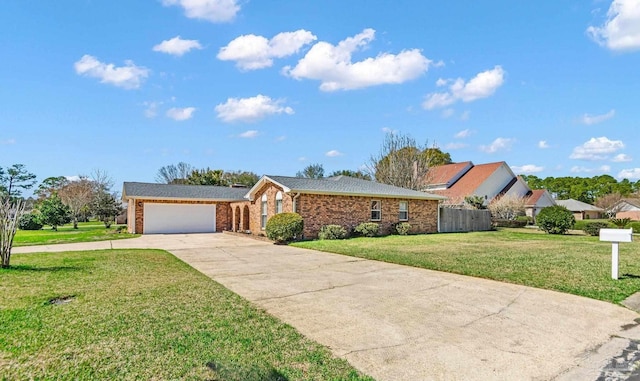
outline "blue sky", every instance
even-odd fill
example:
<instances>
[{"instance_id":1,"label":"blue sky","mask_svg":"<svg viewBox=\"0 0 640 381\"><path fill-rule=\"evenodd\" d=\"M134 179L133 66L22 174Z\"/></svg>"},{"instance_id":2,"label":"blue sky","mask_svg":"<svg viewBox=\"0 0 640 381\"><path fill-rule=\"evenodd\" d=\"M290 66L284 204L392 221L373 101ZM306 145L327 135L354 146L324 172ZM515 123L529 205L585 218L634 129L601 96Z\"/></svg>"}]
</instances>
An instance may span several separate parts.
<instances>
[{"instance_id":1,"label":"blue sky","mask_svg":"<svg viewBox=\"0 0 640 381\"><path fill-rule=\"evenodd\" d=\"M454 161L492 162L505 161L517 172L545 177L609 175L640 180L640 0L520 2L509 9L504 1L292 1L236 0L64 1L0 1L0 166L23 163L42 180L47 177L89 174L97 169L109 172L119 188L122 181L153 181L160 167L184 161L196 167L251 171L261 174L293 175L310 163L322 163L326 171L362 168L379 149L386 131L399 131L450 153Z\"/></svg>"}]
</instances>

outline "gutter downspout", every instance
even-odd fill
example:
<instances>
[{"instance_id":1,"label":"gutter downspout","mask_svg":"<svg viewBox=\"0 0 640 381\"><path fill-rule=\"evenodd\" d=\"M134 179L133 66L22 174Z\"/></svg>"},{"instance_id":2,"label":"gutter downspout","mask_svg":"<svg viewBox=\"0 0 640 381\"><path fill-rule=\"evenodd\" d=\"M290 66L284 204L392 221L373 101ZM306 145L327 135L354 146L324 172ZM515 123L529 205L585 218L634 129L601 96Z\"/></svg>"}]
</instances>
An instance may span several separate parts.
<instances>
[{"instance_id":1,"label":"gutter downspout","mask_svg":"<svg viewBox=\"0 0 640 381\"><path fill-rule=\"evenodd\" d=\"M292 197L293 207L293 212L299 214L297 210L297 199L300 195L299 191L295 196Z\"/></svg>"},{"instance_id":2,"label":"gutter downspout","mask_svg":"<svg viewBox=\"0 0 640 381\"><path fill-rule=\"evenodd\" d=\"M440 223L441 216L440 213L440 209L441 201L438 201L437 212L437 231L439 234L441 230Z\"/></svg>"}]
</instances>

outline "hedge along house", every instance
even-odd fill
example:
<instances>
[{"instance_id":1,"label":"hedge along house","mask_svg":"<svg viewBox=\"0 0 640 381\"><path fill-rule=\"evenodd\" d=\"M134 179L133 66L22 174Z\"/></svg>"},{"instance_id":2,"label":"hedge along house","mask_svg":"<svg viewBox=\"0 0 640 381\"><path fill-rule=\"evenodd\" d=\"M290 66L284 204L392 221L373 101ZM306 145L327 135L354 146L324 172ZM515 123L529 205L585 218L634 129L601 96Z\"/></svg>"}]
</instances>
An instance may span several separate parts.
<instances>
[{"instance_id":1,"label":"hedge along house","mask_svg":"<svg viewBox=\"0 0 640 381\"><path fill-rule=\"evenodd\" d=\"M263 176L259 181L245 196L249 201L231 202L233 231L243 231L258 235L263 235L269 218L278 213L293 212L300 214L304 222L304 229L303 233L306 238L316 238L322 226L330 224L340 225L349 230L363 222L375 222L381 225L381 232L387 233L391 231L393 224L400 222L411 223L411 233L438 233L439 215L439 202L446 197L345 176L315 179L279 176Z\"/></svg>"},{"instance_id":2,"label":"hedge along house","mask_svg":"<svg viewBox=\"0 0 640 381\"><path fill-rule=\"evenodd\" d=\"M194 233L219 232L231 229L231 222L232 216L230 202L243 200L248 189L215 186L181 185L129 182L125 182L123 188L122 199L128 203L127 220L129 233L146 234L175 233Z\"/></svg>"}]
</instances>

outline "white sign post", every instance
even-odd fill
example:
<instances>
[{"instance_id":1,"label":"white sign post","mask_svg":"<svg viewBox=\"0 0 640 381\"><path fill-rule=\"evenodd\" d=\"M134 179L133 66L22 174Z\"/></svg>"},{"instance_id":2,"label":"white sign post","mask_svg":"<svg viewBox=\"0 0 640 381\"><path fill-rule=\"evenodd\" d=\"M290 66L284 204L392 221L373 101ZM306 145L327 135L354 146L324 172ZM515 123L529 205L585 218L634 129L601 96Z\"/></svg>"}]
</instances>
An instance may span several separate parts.
<instances>
[{"instance_id":1,"label":"white sign post","mask_svg":"<svg viewBox=\"0 0 640 381\"><path fill-rule=\"evenodd\" d=\"M617 280L619 277L619 242L632 242L633 233L633 229L600 229L600 241L612 242L612 269L611 273L613 279Z\"/></svg>"}]
</instances>

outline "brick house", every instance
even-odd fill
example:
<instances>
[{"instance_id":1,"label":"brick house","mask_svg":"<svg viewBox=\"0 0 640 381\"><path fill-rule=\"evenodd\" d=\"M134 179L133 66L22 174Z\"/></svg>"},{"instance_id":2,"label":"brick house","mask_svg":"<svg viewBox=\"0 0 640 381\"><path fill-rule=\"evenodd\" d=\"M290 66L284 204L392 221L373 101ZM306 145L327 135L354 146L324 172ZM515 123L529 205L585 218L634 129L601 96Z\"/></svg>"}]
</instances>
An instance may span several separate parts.
<instances>
[{"instance_id":1,"label":"brick house","mask_svg":"<svg viewBox=\"0 0 640 381\"><path fill-rule=\"evenodd\" d=\"M557 200L555 201L557 205L563 206L572 212L576 220L594 219L598 219L603 217L604 210L595 206L577 200L571 199L565 200Z\"/></svg>"},{"instance_id":2,"label":"brick house","mask_svg":"<svg viewBox=\"0 0 640 381\"><path fill-rule=\"evenodd\" d=\"M407 222L411 224L413 233L433 233L438 231L439 214L439 203L445 197L344 176L319 179L313 179L279 176L263 176L251 190L219 187L157 184L125 183L123 198L135 207L129 211L129 230L137 233L172 232L192 232L186 222L170 222L170 220L189 220L194 216L208 216L209 221L215 221L214 225L203 217L196 226L197 230L220 231L226 230L247 232L262 236L268 219L279 212L295 212L301 215L304 221L304 237L315 238L322 226L329 224L340 224L349 230L362 222L379 222L383 232L389 232L395 222ZM147 226L162 227L149 230ZM160 209L162 213L157 213L155 209Z\"/></svg>"},{"instance_id":3,"label":"brick house","mask_svg":"<svg viewBox=\"0 0 640 381\"><path fill-rule=\"evenodd\" d=\"M615 217L620 219L625 218L629 218L632 220L640 221L640 198L626 198L621 200L610 209L615 212Z\"/></svg>"}]
</instances>

